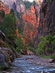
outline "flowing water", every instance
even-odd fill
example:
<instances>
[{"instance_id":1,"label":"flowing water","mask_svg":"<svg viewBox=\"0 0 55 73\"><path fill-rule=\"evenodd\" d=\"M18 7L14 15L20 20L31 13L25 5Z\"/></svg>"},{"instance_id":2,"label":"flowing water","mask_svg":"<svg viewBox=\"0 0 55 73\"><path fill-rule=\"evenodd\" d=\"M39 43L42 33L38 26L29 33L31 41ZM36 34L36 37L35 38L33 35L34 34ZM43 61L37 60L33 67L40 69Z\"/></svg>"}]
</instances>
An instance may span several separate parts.
<instances>
[{"instance_id":1,"label":"flowing water","mask_svg":"<svg viewBox=\"0 0 55 73\"><path fill-rule=\"evenodd\" d=\"M26 57L24 56L20 58L16 58L12 64L14 65L12 66L11 67L8 71L8 72L13 73L55 73L55 68L53 67L44 66L32 64L30 61L26 60ZM30 57L30 56L29 55L29 57Z\"/></svg>"}]
</instances>

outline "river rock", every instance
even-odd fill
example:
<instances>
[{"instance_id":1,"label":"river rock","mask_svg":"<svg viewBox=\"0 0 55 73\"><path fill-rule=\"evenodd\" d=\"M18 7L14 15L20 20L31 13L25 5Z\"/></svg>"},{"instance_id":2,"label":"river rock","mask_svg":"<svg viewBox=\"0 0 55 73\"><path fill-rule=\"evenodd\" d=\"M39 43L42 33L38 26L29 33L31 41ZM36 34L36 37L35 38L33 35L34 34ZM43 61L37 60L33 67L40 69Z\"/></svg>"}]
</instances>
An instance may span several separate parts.
<instances>
[{"instance_id":1,"label":"river rock","mask_svg":"<svg viewBox=\"0 0 55 73\"><path fill-rule=\"evenodd\" d=\"M33 55L33 51L32 53L29 49L27 52L27 55Z\"/></svg>"},{"instance_id":2,"label":"river rock","mask_svg":"<svg viewBox=\"0 0 55 73\"><path fill-rule=\"evenodd\" d=\"M16 58L20 57L20 56L15 49L13 51L14 55L13 53L14 57L18 57Z\"/></svg>"},{"instance_id":3,"label":"river rock","mask_svg":"<svg viewBox=\"0 0 55 73\"><path fill-rule=\"evenodd\" d=\"M0 46L0 66L4 65L4 67L8 67L8 68L12 65L12 61L13 62L15 58L20 57L18 53L16 51L10 50L12 49L2 47L2 49Z\"/></svg>"},{"instance_id":4,"label":"river rock","mask_svg":"<svg viewBox=\"0 0 55 73\"><path fill-rule=\"evenodd\" d=\"M1 68L3 66L6 68L8 68L8 66L5 60L5 58L3 54L0 54L0 64Z\"/></svg>"},{"instance_id":5,"label":"river rock","mask_svg":"<svg viewBox=\"0 0 55 73\"><path fill-rule=\"evenodd\" d=\"M4 71L1 73L10 73L5 71Z\"/></svg>"}]
</instances>

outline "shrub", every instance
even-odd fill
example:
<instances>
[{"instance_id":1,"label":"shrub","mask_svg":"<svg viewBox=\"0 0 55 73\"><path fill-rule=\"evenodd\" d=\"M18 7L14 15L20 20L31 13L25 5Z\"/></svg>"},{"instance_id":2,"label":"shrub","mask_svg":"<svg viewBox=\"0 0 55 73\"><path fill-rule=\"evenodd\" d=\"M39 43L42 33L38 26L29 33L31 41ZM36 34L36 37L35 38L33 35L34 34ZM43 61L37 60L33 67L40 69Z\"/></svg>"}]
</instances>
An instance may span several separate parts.
<instances>
[{"instance_id":1,"label":"shrub","mask_svg":"<svg viewBox=\"0 0 55 73\"><path fill-rule=\"evenodd\" d=\"M51 55L51 58L54 59L55 59L55 55Z\"/></svg>"},{"instance_id":2,"label":"shrub","mask_svg":"<svg viewBox=\"0 0 55 73\"><path fill-rule=\"evenodd\" d=\"M26 9L29 9L31 6L33 4L28 1L24 1L24 2Z\"/></svg>"},{"instance_id":3,"label":"shrub","mask_svg":"<svg viewBox=\"0 0 55 73\"><path fill-rule=\"evenodd\" d=\"M5 68L4 65L1 65L1 69L3 70Z\"/></svg>"},{"instance_id":4,"label":"shrub","mask_svg":"<svg viewBox=\"0 0 55 73\"><path fill-rule=\"evenodd\" d=\"M36 53L40 55L41 53L42 55L44 51L45 54L46 45L48 42L46 39L46 37L41 36L40 39L41 40L38 46L38 50L37 48Z\"/></svg>"},{"instance_id":5,"label":"shrub","mask_svg":"<svg viewBox=\"0 0 55 73\"><path fill-rule=\"evenodd\" d=\"M40 42L38 46L38 49L36 51L37 55L38 53L39 55L44 53L45 55L48 51L48 53L52 53L55 49L55 36L53 36L50 34L46 35L45 37L41 36L40 38Z\"/></svg>"},{"instance_id":6,"label":"shrub","mask_svg":"<svg viewBox=\"0 0 55 73\"><path fill-rule=\"evenodd\" d=\"M55 50L55 38L52 42L52 49Z\"/></svg>"},{"instance_id":7,"label":"shrub","mask_svg":"<svg viewBox=\"0 0 55 73\"><path fill-rule=\"evenodd\" d=\"M0 10L0 17L4 18L5 14L4 10Z\"/></svg>"},{"instance_id":8,"label":"shrub","mask_svg":"<svg viewBox=\"0 0 55 73\"><path fill-rule=\"evenodd\" d=\"M29 47L29 50L33 51L35 49L33 47Z\"/></svg>"},{"instance_id":9,"label":"shrub","mask_svg":"<svg viewBox=\"0 0 55 73\"><path fill-rule=\"evenodd\" d=\"M38 50L37 48L36 52L38 55L43 54L43 48L45 44L44 45L42 41L41 41L38 46Z\"/></svg>"},{"instance_id":10,"label":"shrub","mask_svg":"<svg viewBox=\"0 0 55 73\"><path fill-rule=\"evenodd\" d=\"M16 50L19 52L24 49L24 43L25 45L23 38L20 36L16 38L15 41L15 42L17 46Z\"/></svg>"},{"instance_id":11,"label":"shrub","mask_svg":"<svg viewBox=\"0 0 55 73\"><path fill-rule=\"evenodd\" d=\"M50 1L51 0L47 0L46 3L49 3Z\"/></svg>"}]
</instances>

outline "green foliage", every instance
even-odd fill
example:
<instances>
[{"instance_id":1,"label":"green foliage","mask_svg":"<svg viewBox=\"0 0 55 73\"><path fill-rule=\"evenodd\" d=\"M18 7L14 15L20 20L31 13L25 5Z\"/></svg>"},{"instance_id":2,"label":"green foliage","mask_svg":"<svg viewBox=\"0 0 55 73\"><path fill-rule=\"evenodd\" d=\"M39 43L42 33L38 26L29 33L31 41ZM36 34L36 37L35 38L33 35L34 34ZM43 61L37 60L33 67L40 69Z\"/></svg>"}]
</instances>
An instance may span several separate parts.
<instances>
[{"instance_id":1,"label":"green foliage","mask_svg":"<svg viewBox=\"0 0 55 73\"><path fill-rule=\"evenodd\" d=\"M24 2L26 9L29 9L33 3L31 3L28 1L24 1Z\"/></svg>"},{"instance_id":2,"label":"green foliage","mask_svg":"<svg viewBox=\"0 0 55 73\"><path fill-rule=\"evenodd\" d=\"M29 41L27 44L29 50L34 51L34 42L33 41Z\"/></svg>"},{"instance_id":3,"label":"green foliage","mask_svg":"<svg viewBox=\"0 0 55 73\"><path fill-rule=\"evenodd\" d=\"M7 42L6 43L12 51L13 50L15 49L13 45L12 45Z\"/></svg>"},{"instance_id":4,"label":"green foliage","mask_svg":"<svg viewBox=\"0 0 55 73\"><path fill-rule=\"evenodd\" d=\"M53 36L50 34L46 35L45 37L41 36L40 38L40 42L38 46L38 50L37 48L36 52L38 55L45 53L43 52L47 53L45 52L52 53L55 49L55 36Z\"/></svg>"},{"instance_id":5,"label":"green foliage","mask_svg":"<svg viewBox=\"0 0 55 73\"><path fill-rule=\"evenodd\" d=\"M34 0L33 3L34 7L36 4L36 2Z\"/></svg>"},{"instance_id":6,"label":"green foliage","mask_svg":"<svg viewBox=\"0 0 55 73\"><path fill-rule=\"evenodd\" d=\"M48 40L46 40L46 38L42 36L41 35L40 40L41 40L38 46L38 50L37 48L36 52L38 55L43 54L44 50L43 51L44 47L46 47L47 42L48 44Z\"/></svg>"},{"instance_id":7,"label":"green foliage","mask_svg":"<svg viewBox=\"0 0 55 73\"><path fill-rule=\"evenodd\" d=\"M55 59L55 55L51 55L51 58L54 59Z\"/></svg>"},{"instance_id":8,"label":"green foliage","mask_svg":"<svg viewBox=\"0 0 55 73\"><path fill-rule=\"evenodd\" d=\"M0 10L0 17L4 18L5 14L4 10Z\"/></svg>"},{"instance_id":9,"label":"green foliage","mask_svg":"<svg viewBox=\"0 0 55 73\"><path fill-rule=\"evenodd\" d=\"M52 48L54 51L55 47L55 38L52 42Z\"/></svg>"},{"instance_id":10,"label":"green foliage","mask_svg":"<svg viewBox=\"0 0 55 73\"><path fill-rule=\"evenodd\" d=\"M44 59L49 58L55 59L55 55L49 55L45 56L42 55L38 57L46 58Z\"/></svg>"},{"instance_id":11,"label":"green foliage","mask_svg":"<svg viewBox=\"0 0 55 73\"><path fill-rule=\"evenodd\" d=\"M45 44L43 44L43 41L41 41L38 46L38 50L37 48L36 52L38 55L43 54L43 48Z\"/></svg>"},{"instance_id":12,"label":"green foliage","mask_svg":"<svg viewBox=\"0 0 55 73\"><path fill-rule=\"evenodd\" d=\"M15 42L17 46L16 50L19 52L22 50L20 49L24 49L24 41L22 37L20 35L19 38L18 36L16 40L15 38Z\"/></svg>"},{"instance_id":13,"label":"green foliage","mask_svg":"<svg viewBox=\"0 0 55 73\"><path fill-rule=\"evenodd\" d=\"M14 15L13 17L10 13L5 15L3 23L0 25L1 26L0 29L4 32L7 37L13 39L15 31L16 24L15 26L16 22L16 19ZM2 27L2 28L1 29L1 27Z\"/></svg>"},{"instance_id":14,"label":"green foliage","mask_svg":"<svg viewBox=\"0 0 55 73\"><path fill-rule=\"evenodd\" d=\"M20 15L16 10L15 13L16 17L20 20Z\"/></svg>"},{"instance_id":15,"label":"green foliage","mask_svg":"<svg viewBox=\"0 0 55 73\"><path fill-rule=\"evenodd\" d=\"M38 56L46 59L47 58L51 58L51 56L46 56L40 55L42 56Z\"/></svg>"},{"instance_id":16,"label":"green foliage","mask_svg":"<svg viewBox=\"0 0 55 73\"><path fill-rule=\"evenodd\" d=\"M53 39L52 35L48 34L46 37L46 41L47 39L50 45Z\"/></svg>"},{"instance_id":17,"label":"green foliage","mask_svg":"<svg viewBox=\"0 0 55 73\"><path fill-rule=\"evenodd\" d=\"M10 13L14 15L14 11L15 10L11 9Z\"/></svg>"},{"instance_id":18,"label":"green foliage","mask_svg":"<svg viewBox=\"0 0 55 73\"><path fill-rule=\"evenodd\" d=\"M21 35L23 34L23 32L25 24L19 24L18 30Z\"/></svg>"},{"instance_id":19,"label":"green foliage","mask_svg":"<svg viewBox=\"0 0 55 73\"><path fill-rule=\"evenodd\" d=\"M33 51L35 49L33 47L29 47L29 50Z\"/></svg>"},{"instance_id":20,"label":"green foliage","mask_svg":"<svg viewBox=\"0 0 55 73\"><path fill-rule=\"evenodd\" d=\"M48 3L51 1L49 0L45 1Z\"/></svg>"},{"instance_id":21,"label":"green foliage","mask_svg":"<svg viewBox=\"0 0 55 73\"><path fill-rule=\"evenodd\" d=\"M3 70L5 68L4 65L1 65L1 69Z\"/></svg>"}]
</instances>

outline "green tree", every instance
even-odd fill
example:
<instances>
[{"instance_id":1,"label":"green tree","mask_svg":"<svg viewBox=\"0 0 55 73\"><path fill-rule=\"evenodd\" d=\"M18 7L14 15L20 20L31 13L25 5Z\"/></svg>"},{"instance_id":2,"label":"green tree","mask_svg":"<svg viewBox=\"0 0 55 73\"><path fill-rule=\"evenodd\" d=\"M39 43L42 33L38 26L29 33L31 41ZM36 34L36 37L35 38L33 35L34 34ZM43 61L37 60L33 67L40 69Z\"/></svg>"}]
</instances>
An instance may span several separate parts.
<instances>
[{"instance_id":1,"label":"green tree","mask_svg":"<svg viewBox=\"0 0 55 73\"><path fill-rule=\"evenodd\" d=\"M51 54L55 51L55 36L53 36L50 34L46 35L45 37L41 36L40 38L40 42L38 46L38 50L37 48L36 53L40 55L41 54L46 53L44 54L48 53L52 53Z\"/></svg>"},{"instance_id":2,"label":"green tree","mask_svg":"<svg viewBox=\"0 0 55 73\"><path fill-rule=\"evenodd\" d=\"M25 45L25 43L21 35L15 39L15 42L17 46L16 50L19 52L21 52L21 50L24 51L26 50Z\"/></svg>"},{"instance_id":3,"label":"green tree","mask_svg":"<svg viewBox=\"0 0 55 73\"><path fill-rule=\"evenodd\" d=\"M4 18L5 14L4 10L0 10L0 17Z\"/></svg>"},{"instance_id":4,"label":"green tree","mask_svg":"<svg viewBox=\"0 0 55 73\"><path fill-rule=\"evenodd\" d=\"M24 2L26 9L29 9L33 3L27 2L29 1L24 1Z\"/></svg>"},{"instance_id":5,"label":"green tree","mask_svg":"<svg viewBox=\"0 0 55 73\"><path fill-rule=\"evenodd\" d=\"M45 37L41 36L40 38L40 42L38 46L38 50L37 48L36 53L40 55L41 54L45 54L46 45L48 42Z\"/></svg>"},{"instance_id":6,"label":"green tree","mask_svg":"<svg viewBox=\"0 0 55 73\"><path fill-rule=\"evenodd\" d=\"M38 12L36 8L36 2L34 0L33 3L35 11L36 19L38 18Z\"/></svg>"},{"instance_id":7,"label":"green tree","mask_svg":"<svg viewBox=\"0 0 55 73\"><path fill-rule=\"evenodd\" d=\"M8 38L12 39L14 36L16 24L16 20L15 16L13 16L9 13L10 14L6 14L4 18L3 25L2 24L3 28L2 26L3 30L1 30L5 33Z\"/></svg>"}]
</instances>

